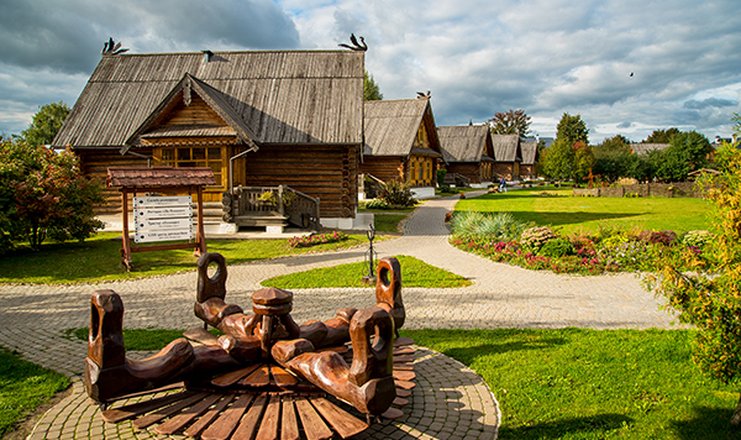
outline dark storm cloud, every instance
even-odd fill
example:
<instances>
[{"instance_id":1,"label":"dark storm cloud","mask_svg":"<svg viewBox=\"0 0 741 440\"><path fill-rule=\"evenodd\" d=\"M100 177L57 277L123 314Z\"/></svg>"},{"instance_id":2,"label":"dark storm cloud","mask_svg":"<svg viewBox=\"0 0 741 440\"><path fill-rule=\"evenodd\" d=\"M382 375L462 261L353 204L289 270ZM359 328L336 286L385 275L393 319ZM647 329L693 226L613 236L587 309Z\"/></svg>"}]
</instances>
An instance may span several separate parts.
<instances>
[{"instance_id":1,"label":"dark storm cloud","mask_svg":"<svg viewBox=\"0 0 741 440\"><path fill-rule=\"evenodd\" d=\"M89 73L98 61L104 40L111 36L133 50L146 51L183 50L197 50L201 48L290 48L299 46L299 38L293 22L273 2L256 0L232 0L203 2L198 0L136 0L112 2L103 2L84 0L4 0L0 17L0 57L5 63L33 69L52 69L67 73Z\"/></svg>"}]
</instances>

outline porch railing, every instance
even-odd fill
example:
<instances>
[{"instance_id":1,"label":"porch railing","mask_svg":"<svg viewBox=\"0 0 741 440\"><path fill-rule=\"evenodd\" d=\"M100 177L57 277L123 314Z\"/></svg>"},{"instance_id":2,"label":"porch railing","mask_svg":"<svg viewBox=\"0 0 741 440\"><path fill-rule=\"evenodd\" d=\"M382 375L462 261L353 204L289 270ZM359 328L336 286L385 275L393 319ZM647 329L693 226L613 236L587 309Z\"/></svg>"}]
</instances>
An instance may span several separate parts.
<instances>
[{"instance_id":1,"label":"porch railing","mask_svg":"<svg viewBox=\"0 0 741 440\"><path fill-rule=\"evenodd\" d=\"M235 223L238 218L248 216L283 217L291 224L303 228L320 229L319 199L313 197L284 185L280 185L276 187L237 186L230 192L224 193L222 201L223 215L223 220L229 223Z\"/></svg>"}]
</instances>

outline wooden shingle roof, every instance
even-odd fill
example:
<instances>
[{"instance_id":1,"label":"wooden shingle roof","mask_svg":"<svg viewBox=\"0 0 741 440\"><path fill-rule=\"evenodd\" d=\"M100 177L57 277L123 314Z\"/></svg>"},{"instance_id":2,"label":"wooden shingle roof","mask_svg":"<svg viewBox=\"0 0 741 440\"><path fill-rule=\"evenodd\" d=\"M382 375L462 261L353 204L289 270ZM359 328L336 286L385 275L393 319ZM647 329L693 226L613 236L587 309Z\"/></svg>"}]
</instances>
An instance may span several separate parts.
<instances>
[{"instance_id":1,"label":"wooden shingle roof","mask_svg":"<svg viewBox=\"0 0 741 440\"><path fill-rule=\"evenodd\" d=\"M441 151L430 104L428 99L406 99L404 100L382 100L365 102L365 141L364 154L375 156L408 156L412 151L417 133L421 124L425 122L429 136L431 148L437 152Z\"/></svg>"},{"instance_id":2,"label":"wooden shingle roof","mask_svg":"<svg viewBox=\"0 0 741 440\"><path fill-rule=\"evenodd\" d=\"M515 134L507 135L491 134L494 149L495 161L500 162L514 162L522 159L522 154L520 148L519 135Z\"/></svg>"},{"instance_id":3,"label":"wooden shingle roof","mask_svg":"<svg viewBox=\"0 0 741 440\"><path fill-rule=\"evenodd\" d=\"M215 185L215 180L212 169L204 167L193 167L177 168L163 167L141 168L119 167L112 167L107 169L107 186L116 188L141 189L145 189L168 188L178 186L196 186Z\"/></svg>"},{"instance_id":4,"label":"wooden shingle roof","mask_svg":"<svg viewBox=\"0 0 741 440\"><path fill-rule=\"evenodd\" d=\"M538 142L533 140L521 140L520 145L521 150L522 154L522 165L535 165L537 158L537 146Z\"/></svg>"},{"instance_id":5,"label":"wooden shingle roof","mask_svg":"<svg viewBox=\"0 0 741 440\"><path fill-rule=\"evenodd\" d=\"M470 125L468 126L448 126L438 127L438 134L440 141L443 154L446 162L478 162L486 158L495 159L489 156L493 153L487 151L487 142L490 142L490 132L488 127L484 125Z\"/></svg>"},{"instance_id":6,"label":"wooden shingle roof","mask_svg":"<svg viewBox=\"0 0 741 440\"><path fill-rule=\"evenodd\" d=\"M145 54L141 55L104 55L54 141L55 146L70 145L74 148L101 147L122 147L188 75L200 87L206 101L218 102L217 107L239 121L243 129L254 135L254 142L265 144L362 144L362 133L364 56L362 52L348 51L253 51L249 52L215 52L208 62L202 53Z\"/></svg>"}]
</instances>

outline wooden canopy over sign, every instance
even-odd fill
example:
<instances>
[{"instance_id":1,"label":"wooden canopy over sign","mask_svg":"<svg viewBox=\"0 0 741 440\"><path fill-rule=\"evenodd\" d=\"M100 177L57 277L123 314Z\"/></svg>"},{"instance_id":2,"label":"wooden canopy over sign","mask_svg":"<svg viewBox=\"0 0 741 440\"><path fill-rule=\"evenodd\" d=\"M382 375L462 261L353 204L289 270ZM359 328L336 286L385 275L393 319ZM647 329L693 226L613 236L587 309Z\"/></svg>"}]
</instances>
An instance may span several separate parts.
<instances>
[{"instance_id":1,"label":"wooden canopy over sign","mask_svg":"<svg viewBox=\"0 0 741 440\"><path fill-rule=\"evenodd\" d=\"M107 169L107 186L111 188L119 188L122 194L122 212L123 220L122 243L122 262L129 271L132 266L131 252L137 252L188 248L195 245L194 251L197 256L206 252L203 221L203 191L206 185L215 185L214 172L209 168L202 168L198 167L188 168L155 167L151 168L119 167L113 167ZM128 206L128 198L130 194L136 197L138 193L153 193L165 194L180 194L185 193L197 195L197 228L194 242L190 240L186 243L172 243L164 245L146 246L132 246L129 235Z\"/></svg>"}]
</instances>

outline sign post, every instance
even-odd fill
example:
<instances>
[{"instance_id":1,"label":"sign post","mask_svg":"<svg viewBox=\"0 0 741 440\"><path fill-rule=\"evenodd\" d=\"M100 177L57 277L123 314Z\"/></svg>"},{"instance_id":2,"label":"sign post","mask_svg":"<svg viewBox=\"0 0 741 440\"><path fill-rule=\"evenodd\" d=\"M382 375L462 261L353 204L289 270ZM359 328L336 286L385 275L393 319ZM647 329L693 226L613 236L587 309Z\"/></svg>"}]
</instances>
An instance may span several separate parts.
<instances>
[{"instance_id":1,"label":"sign post","mask_svg":"<svg viewBox=\"0 0 741 440\"><path fill-rule=\"evenodd\" d=\"M119 186L122 193L123 230L122 239L122 264L130 271L132 267L131 252L139 252L188 248L194 246L194 255L199 256L206 252L203 219L203 189L206 185L215 183L212 170L208 168L108 168L108 186ZM128 213L129 195L132 195L134 228L133 247L131 242ZM194 232L194 212L192 198L194 191L197 195L196 228ZM142 243L174 242L160 245L138 246ZM179 195L153 195L137 196L141 193L175 194ZM186 191L189 195L180 195Z\"/></svg>"}]
</instances>

